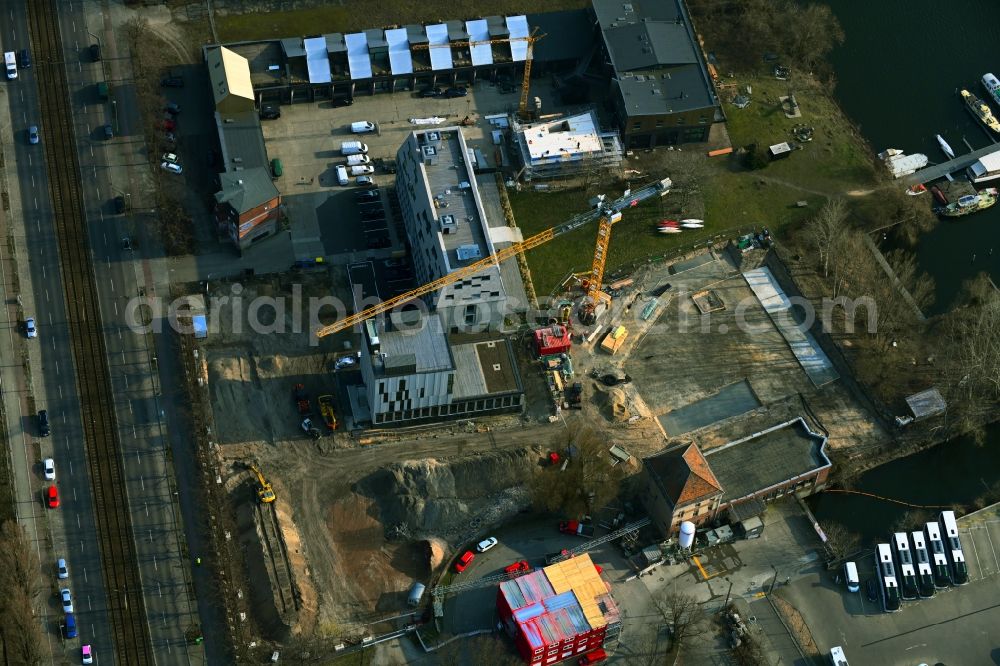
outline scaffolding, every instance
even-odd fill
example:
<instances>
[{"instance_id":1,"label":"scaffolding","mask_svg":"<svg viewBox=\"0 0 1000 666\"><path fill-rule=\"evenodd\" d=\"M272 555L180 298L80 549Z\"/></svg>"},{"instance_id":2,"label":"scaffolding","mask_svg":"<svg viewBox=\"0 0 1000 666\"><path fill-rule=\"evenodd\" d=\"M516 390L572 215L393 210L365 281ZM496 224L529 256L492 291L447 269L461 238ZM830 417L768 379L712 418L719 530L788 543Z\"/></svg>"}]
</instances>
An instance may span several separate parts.
<instances>
[{"instance_id":1,"label":"scaffolding","mask_svg":"<svg viewBox=\"0 0 1000 666\"><path fill-rule=\"evenodd\" d=\"M597 174L615 170L621 176L623 148L618 131L601 129L596 115L593 110L575 114L546 119L542 122L528 123L512 122L512 136L522 169L522 177L524 181L578 177L592 178Z\"/></svg>"}]
</instances>

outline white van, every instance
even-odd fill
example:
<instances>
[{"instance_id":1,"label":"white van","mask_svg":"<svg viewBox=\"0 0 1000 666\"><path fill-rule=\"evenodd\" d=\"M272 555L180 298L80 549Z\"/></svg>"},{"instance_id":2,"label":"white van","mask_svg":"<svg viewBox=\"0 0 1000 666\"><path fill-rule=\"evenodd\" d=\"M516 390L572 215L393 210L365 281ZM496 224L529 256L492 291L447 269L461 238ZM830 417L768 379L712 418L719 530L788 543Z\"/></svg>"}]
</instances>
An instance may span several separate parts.
<instances>
[{"instance_id":1,"label":"white van","mask_svg":"<svg viewBox=\"0 0 1000 666\"><path fill-rule=\"evenodd\" d=\"M351 131L354 133L368 133L375 132L377 128L373 122L367 121L360 121L351 123Z\"/></svg>"},{"instance_id":2,"label":"white van","mask_svg":"<svg viewBox=\"0 0 1000 666\"><path fill-rule=\"evenodd\" d=\"M369 164L371 161L369 157L365 154L355 154L347 156L347 165L349 166L362 165Z\"/></svg>"},{"instance_id":3,"label":"white van","mask_svg":"<svg viewBox=\"0 0 1000 666\"><path fill-rule=\"evenodd\" d=\"M831 648L830 656L833 666L849 666L846 656L841 646L836 646Z\"/></svg>"},{"instance_id":4,"label":"white van","mask_svg":"<svg viewBox=\"0 0 1000 666\"><path fill-rule=\"evenodd\" d=\"M349 167L351 176L356 176L369 175L374 173L374 167L366 165L355 165Z\"/></svg>"},{"instance_id":5,"label":"white van","mask_svg":"<svg viewBox=\"0 0 1000 666\"><path fill-rule=\"evenodd\" d=\"M12 80L17 78L17 65L15 53L11 51L4 53L4 56L7 78Z\"/></svg>"},{"instance_id":6,"label":"white van","mask_svg":"<svg viewBox=\"0 0 1000 666\"><path fill-rule=\"evenodd\" d=\"M854 593L859 592L860 588L860 583L856 563L852 561L848 561L844 565L843 569L848 591Z\"/></svg>"},{"instance_id":7,"label":"white van","mask_svg":"<svg viewBox=\"0 0 1000 666\"><path fill-rule=\"evenodd\" d=\"M341 145L341 151L342 155L365 154L368 152L368 146L360 141L344 141Z\"/></svg>"},{"instance_id":8,"label":"white van","mask_svg":"<svg viewBox=\"0 0 1000 666\"><path fill-rule=\"evenodd\" d=\"M347 185L349 181L348 173L346 167L343 165L337 165L336 168L337 178L340 185Z\"/></svg>"}]
</instances>

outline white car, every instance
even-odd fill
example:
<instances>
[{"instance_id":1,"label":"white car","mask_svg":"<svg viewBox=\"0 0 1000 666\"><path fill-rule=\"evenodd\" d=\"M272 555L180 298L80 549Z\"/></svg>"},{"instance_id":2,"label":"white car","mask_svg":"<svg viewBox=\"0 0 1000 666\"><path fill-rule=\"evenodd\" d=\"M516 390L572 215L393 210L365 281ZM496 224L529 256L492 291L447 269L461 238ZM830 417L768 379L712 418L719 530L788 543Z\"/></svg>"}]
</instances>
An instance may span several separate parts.
<instances>
[{"instance_id":1,"label":"white car","mask_svg":"<svg viewBox=\"0 0 1000 666\"><path fill-rule=\"evenodd\" d=\"M498 544L498 540L494 537L490 537L482 541L477 544L476 549L478 553L483 553L489 550Z\"/></svg>"},{"instance_id":2,"label":"white car","mask_svg":"<svg viewBox=\"0 0 1000 666\"><path fill-rule=\"evenodd\" d=\"M161 163L161 169L176 174L180 174L183 172L183 168L178 164L170 162L165 161Z\"/></svg>"},{"instance_id":3,"label":"white car","mask_svg":"<svg viewBox=\"0 0 1000 666\"><path fill-rule=\"evenodd\" d=\"M25 319L25 329L27 338L31 339L37 337L37 330L34 317L30 317Z\"/></svg>"},{"instance_id":4,"label":"white car","mask_svg":"<svg viewBox=\"0 0 1000 666\"><path fill-rule=\"evenodd\" d=\"M81 651L82 659L82 664L87 665L93 664L93 656L92 647L90 644L82 645Z\"/></svg>"},{"instance_id":5,"label":"white car","mask_svg":"<svg viewBox=\"0 0 1000 666\"><path fill-rule=\"evenodd\" d=\"M179 163L179 158L177 154L170 152L162 154L161 159L162 161L177 164Z\"/></svg>"},{"instance_id":6,"label":"white car","mask_svg":"<svg viewBox=\"0 0 1000 666\"><path fill-rule=\"evenodd\" d=\"M69 588L63 588L60 592L61 596L63 611L66 613L72 613L74 609L73 608L71 593Z\"/></svg>"},{"instance_id":7,"label":"white car","mask_svg":"<svg viewBox=\"0 0 1000 666\"><path fill-rule=\"evenodd\" d=\"M343 356L335 360L335 370L340 370L354 367L357 363L357 358L354 356Z\"/></svg>"},{"instance_id":8,"label":"white car","mask_svg":"<svg viewBox=\"0 0 1000 666\"><path fill-rule=\"evenodd\" d=\"M54 481L56 477L54 464L54 460L51 458L47 458L43 461L44 475L45 479L50 481Z\"/></svg>"},{"instance_id":9,"label":"white car","mask_svg":"<svg viewBox=\"0 0 1000 666\"><path fill-rule=\"evenodd\" d=\"M57 567L57 578L61 580L63 579L67 579L69 576L66 560L61 558L56 561Z\"/></svg>"}]
</instances>

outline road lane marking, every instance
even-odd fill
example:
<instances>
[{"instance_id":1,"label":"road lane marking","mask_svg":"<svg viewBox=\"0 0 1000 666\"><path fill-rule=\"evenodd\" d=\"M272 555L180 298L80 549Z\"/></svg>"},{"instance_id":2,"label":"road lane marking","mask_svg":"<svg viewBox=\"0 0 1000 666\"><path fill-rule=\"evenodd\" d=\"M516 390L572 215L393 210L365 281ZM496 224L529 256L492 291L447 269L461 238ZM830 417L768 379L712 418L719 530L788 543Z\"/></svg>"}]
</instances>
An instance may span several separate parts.
<instances>
[{"instance_id":1,"label":"road lane marking","mask_svg":"<svg viewBox=\"0 0 1000 666\"><path fill-rule=\"evenodd\" d=\"M46 301L50 301L50 298L49 291L47 288L45 289Z\"/></svg>"},{"instance_id":2,"label":"road lane marking","mask_svg":"<svg viewBox=\"0 0 1000 666\"><path fill-rule=\"evenodd\" d=\"M110 281L111 291L115 291L113 277ZM110 261L108 264L109 270L110 268Z\"/></svg>"},{"instance_id":3,"label":"road lane marking","mask_svg":"<svg viewBox=\"0 0 1000 666\"><path fill-rule=\"evenodd\" d=\"M76 516L78 525L78 529L82 529L81 520L80 522L80 517L79 512ZM82 542L81 545L82 547Z\"/></svg>"},{"instance_id":4,"label":"road lane marking","mask_svg":"<svg viewBox=\"0 0 1000 666\"><path fill-rule=\"evenodd\" d=\"M115 311L115 315L118 316L119 314L118 310L117 301L113 301L113 303ZM123 354L123 363L124 361L124 352Z\"/></svg>"},{"instance_id":5,"label":"road lane marking","mask_svg":"<svg viewBox=\"0 0 1000 666\"><path fill-rule=\"evenodd\" d=\"M73 493L74 501L78 501L76 488L74 486L73 491Z\"/></svg>"},{"instance_id":6,"label":"road lane marking","mask_svg":"<svg viewBox=\"0 0 1000 666\"><path fill-rule=\"evenodd\" d=\"M59 368L58 361L56 361L55 364L56 374L59 375Z\"/></svg>"}]
</instances>

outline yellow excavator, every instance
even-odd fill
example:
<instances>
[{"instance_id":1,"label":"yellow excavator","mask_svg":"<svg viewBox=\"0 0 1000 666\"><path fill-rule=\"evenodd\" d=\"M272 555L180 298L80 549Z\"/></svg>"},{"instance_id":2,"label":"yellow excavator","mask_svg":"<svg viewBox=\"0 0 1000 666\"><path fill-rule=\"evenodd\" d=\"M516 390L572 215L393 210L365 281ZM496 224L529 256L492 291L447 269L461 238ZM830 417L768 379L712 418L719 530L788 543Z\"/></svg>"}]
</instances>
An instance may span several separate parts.
<instances>
[{"instance_id":1,"label":"yellow excavator","mask_svg":"<svg viewBox=\"0 0 1000 666\"><path fill-rule=\"evenodd\" d=\"M262 503L270 503L275 501L276 497L271 485L265 478L260 470L255 464L251 464L251 469L255 474L258 484L257 492L258 498Z\"/></svg>"}]
</instances>

